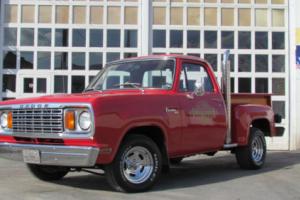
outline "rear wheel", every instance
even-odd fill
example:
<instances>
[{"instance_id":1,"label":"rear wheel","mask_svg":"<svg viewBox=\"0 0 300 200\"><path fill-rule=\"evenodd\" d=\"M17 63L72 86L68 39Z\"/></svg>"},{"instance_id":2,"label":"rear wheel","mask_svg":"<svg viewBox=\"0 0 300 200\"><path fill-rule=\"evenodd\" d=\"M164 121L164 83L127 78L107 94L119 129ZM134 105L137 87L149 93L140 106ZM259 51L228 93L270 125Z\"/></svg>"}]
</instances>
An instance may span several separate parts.
<instances>
[{"instance_id":1,"label":"rear wheel","mask_svg":"<svg viewBox=\"0 0 300 200\"><path fill-rule=\"evenodd\" d=\"M250 133L249 142L248 140L248 145L243 147L238 147L236 150L236 158L238 163L241 168L246 169L260 169L264 164L266 156L266 144L265 137L263 133L260 129L255 128L251 128Z\"/></svg>"},{"instance_id":2,"label":"rear wheel","mask_svg":"<svg viewBox=\"0 0 300 200\"><path fill-rule=\"evenodd\" d=\"M158 179L161 173L162 167L162 158L161 153L157 145L149 138L145 136L139 135L129 135L125 140L121 146L116 156L114 161L110 165L106 166L105 170L107 179L110 184L115 190L123 192L139 192L147 190L151 188Z\"/></svg>"},{"instance_id":3,"label":"rear wheel","mask_svg":"<svg viewBox=\"0 0 300 200\"><path fill-rule=\"evenodd\" d=\"M50 166L36 165L32 164L28 164L27 166L32 174L39 179L45 181L53 181L60 180L67 175L70 170L69 168L65 167Z\"/></svg>"}]
</instances>

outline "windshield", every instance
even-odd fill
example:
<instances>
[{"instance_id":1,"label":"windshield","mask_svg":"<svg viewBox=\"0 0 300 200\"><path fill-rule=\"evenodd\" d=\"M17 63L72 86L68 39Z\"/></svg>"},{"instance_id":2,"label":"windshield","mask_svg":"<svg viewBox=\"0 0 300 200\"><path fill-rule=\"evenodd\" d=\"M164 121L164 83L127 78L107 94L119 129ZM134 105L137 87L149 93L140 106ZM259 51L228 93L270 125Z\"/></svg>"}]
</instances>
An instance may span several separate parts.
<instances>
[{"instance_id":1,"label":"windshield","mask_svg":"<svg viewBox=\"0 0 300 200\"><path fill-rule=\"evenodd\" d=\"M106 90L117 89L140 88L150 88L167 89L171 89L173 85L175 69L175 64L174 60L143 60L139 61L134 59L133 61L119 62L110 64L107 66L100 72L98 74L87 88L86 91L91 90Z\"/></svg>"}]
</instances>

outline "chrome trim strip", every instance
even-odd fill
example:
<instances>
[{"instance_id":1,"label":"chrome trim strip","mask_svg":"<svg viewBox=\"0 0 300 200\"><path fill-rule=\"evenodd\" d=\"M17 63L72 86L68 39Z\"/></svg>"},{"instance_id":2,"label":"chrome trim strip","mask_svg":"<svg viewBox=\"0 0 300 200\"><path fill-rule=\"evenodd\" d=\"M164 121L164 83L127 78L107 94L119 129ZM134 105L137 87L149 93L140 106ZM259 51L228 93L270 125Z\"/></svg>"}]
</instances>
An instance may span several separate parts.
<instances>
[{"instance_id":1,"label":"chrome trim strip","mask_svg":"<svg viewBox=\"0 0 300 200\"><path fill-rule=\"evenodd\" d=\"M25 149L28 150L37 150L40 152L41 160L41 165L63 166L74 167L93 167L96 163L100 150L100 149L93 147L70 146L48 145L21 144L5 143L0 143L0 157L12 160L19 161L23 161L22 151Z\"/></svg>"},{"instance_id":2,"label":"chrome trim strip","mask_svg":"<svg viewBox=\"0 0 300 200\"><path fill-rule=\"evenodd\" d=\"M64 130L64 132L55 134L44 133L15 133L11 130L8 131L4 130L0 130L0 136L1 134L5 135L9 135L17 137L32 138L37 138L58 139L93 139L93 137L95 133L95 125L94 112L91 104L85 103L32 103L30 104L16 104L0 106L0 111L3 110L7 110L22 109L31 108L29 109L35 108L39 109L44 108L59 108L63 109L70 108L81 108L86 109L91 112L92 120L92 125L89 131L79 131L70 131Z\"/></svg>"}]
</instances>

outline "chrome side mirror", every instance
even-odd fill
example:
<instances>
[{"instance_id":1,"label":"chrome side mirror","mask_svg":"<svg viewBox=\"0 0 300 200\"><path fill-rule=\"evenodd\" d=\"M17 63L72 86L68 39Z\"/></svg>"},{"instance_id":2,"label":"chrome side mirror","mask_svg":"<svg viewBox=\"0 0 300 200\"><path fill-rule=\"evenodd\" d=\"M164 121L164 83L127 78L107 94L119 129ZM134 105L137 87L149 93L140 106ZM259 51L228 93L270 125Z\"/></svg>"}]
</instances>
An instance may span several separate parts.
<instances>
[{"instance_id":1,"label":"chrome side mirror","mask_svg":"<svg viewBox=\"0 0 300 200\"><path fill-rule=\"evenodd\" d=\"M195 84L194 94L197 96L203 96L205 92L204 81L197 81Z\"/></svg>"}]
</instances>

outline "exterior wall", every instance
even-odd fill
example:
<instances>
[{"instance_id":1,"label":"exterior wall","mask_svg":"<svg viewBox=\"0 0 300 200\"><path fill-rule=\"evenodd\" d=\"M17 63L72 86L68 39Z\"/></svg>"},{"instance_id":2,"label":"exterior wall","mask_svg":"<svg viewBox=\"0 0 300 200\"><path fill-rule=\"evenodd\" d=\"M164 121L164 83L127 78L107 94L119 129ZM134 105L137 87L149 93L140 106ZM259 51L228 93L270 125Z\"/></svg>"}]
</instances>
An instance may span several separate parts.
<instances>
[{"instance_id":1,"label":"exterior wall","mask_svg":"<svg viewBox=\"0 0 300 200\"><path fill-rule=\"evenodd\" d=\"M296 107L294 110L299 112L296 112L296 125L297 123L296 130L296 148L300 148L300 111L299 113L300 107L300 68L300 62L299 64L296 71L296 81L295 85L296 89L295 88L296 98ZM300 23L298 15L295 14L296 35L296 47L297 45L299 49L300 47ZM300 1L295 0L296 5L295 8L295 13L299 12L300 6ZM299 59L300 61L300 55L298 55L299 57L295 59Z\"/></svg>"}]
</instances>

